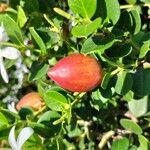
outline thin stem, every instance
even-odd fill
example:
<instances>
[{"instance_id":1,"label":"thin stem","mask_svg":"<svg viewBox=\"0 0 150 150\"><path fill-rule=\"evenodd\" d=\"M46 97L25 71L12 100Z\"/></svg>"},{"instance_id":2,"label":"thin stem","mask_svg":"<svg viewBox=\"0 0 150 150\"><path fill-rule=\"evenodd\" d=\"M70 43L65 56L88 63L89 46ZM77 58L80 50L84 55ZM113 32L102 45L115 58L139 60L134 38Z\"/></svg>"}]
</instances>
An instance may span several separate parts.
<instances>
[{"instance_id":1,"label":"thin stem","mask_svg":"<svg viewBox=\"0 0 150 150\"><path fill-rule=\"evenodd\" d=\"M61 9L55 7L54 10L55 12L69 20L75 20L75 17L66 12Z\"/></svg>"},{"instance_id":2,"label":"thin stem","mask_svg":"<svg viewBox=\"0 0 150 150\"><path fill-rule=\"evenodd\" d=\"M80 100L86 93L87 92L83 92L79 94L76 98L71 104L71 106L72 106Z\"/></svg>"},{"instance_id":3,"label":"thin stem","mask_svg":"<svg viewBox=\"0 0 150 150\"><path fill-rule=\"evenodd\" d=\"M47 107L45 106L43 106L40 110L35 113L34 116L37 116L45 110L46 110Z\"/></svg>"},{"instance_id":4,"label":"thin stem","mask_svg":"<svg viewBox=\"0 0 150 150\"><path fill-rule=\"evenodd\" d=\"M133 4L129 5L122 5L121 4L120 9L127 9L139 6L142 7L150 7L150 3L144 3L146 4L142 4L132 5Z\"/></svg>"},{"instance_id":5,"label":"thin stem","mask_svg":"<svg viewBox=\"0 0 150 150\"><path fill-rule=\"evenodd\" d=\"M0 45L4 46L8 46L13 47L17 49L24 50L29 49L33 49L33 46L29 46L25 45L21 44L23 45L17 45L13 43L7 42L0 42Z\"/></svg>"},{"instance_id":6,"label":"thin stem","mask_svg":"<svg viewBox=\"0 0 150 150\"><path fill-rule=\"evenodd\" d=\"M115 132L111 130L107 132L106 132L103 136L99 144L98 145L99 149L104 149L102 148L106 145L107 141L115 134Z\"/></svg>"},{"instance_id":7,"label":"thin stem","mask_svg":"<svg viewBox=\"0 0 150 150\"><path fill-rule=\"evenodd\" d=\"M0 42L0 45L5 46L10 46L18 49L21 48L25 48L25 46L23 45L17 45L12 43L6 42Z\"/></svg>"},{"instance_id":8,"label":"thin stem","mask_svg":"<svg viewBox=\"0 0 150 150\"><path fill-rule=\"evenodd\" d=\"M122 66L121 65L114 62L105 57L100 54L101 59L104 61L105 61L112 66L117 67L118 65L121 69Z\"/></svg>"},{"instance_id":9,"label":"thin stem","mask_svg":"<svg viewBox=\"0 0 150 150\"><path fill-rule=\"evenodd\" d=\"M60 150L59 142L57 138L56 140L57 146L57 150Z\"/></svg>"},{"instance_id":10,"label":"thin stem","mask_svg":"<svg viewBox=\"0 0 150 150\"><path fill-rule=\"evenodd\" d=\"M67 107L65 109L67 110L68 109L69 110L69 109L71 110L70 108L72 108L73 105L76 103L85 95L86 92L83 92L78 95L75 99L70 105L66 105ZM65 118L67 118L68 113L66 112L60 118L54 121L53 123L53 125L56 125L64 121ZM69 107L68 107L69 106Z\"/></svg>"},{"instance_id":11,"label":"thin stem","mask_svg":"<svg viewBox=\"0 0 150 150\"><path fill-rule=\"evenodd\" d=\"M59 31L59 30L55 25L50 19L48 16L48 15L45 14L43 15L47 22L53 27L53 31L54 31L58 33Z\"/></svg>"},{"instance_id":12,"label":"thin stem","mask_svg":"<svg viewBox=\"0 0 150 150\"><path fill-rule=\"evenodd\" d=\"M63 122L67 115L67 113L66 113L62 116L60 116L62 117L58 119L53 122L53 125L56 125L62 122Z\"/></svg>"},{"instance_id":13,"label":"thin stem","mask_svg":"<svg viewBox=\"0 0 150 150\"><path fill-rule=\"evenodd\" d=\"M123 68L118 67L118 68L111 72L111 77L120 72L121 71L123 71Z\"/></svg>"}]
</instances>

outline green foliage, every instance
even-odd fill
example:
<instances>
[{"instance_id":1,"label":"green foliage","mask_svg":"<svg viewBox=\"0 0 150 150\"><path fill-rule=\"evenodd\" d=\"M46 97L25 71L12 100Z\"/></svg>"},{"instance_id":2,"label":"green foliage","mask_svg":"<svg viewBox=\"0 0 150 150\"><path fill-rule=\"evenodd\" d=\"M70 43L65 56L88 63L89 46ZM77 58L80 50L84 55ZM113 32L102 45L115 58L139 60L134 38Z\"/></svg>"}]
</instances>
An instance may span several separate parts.
<instances>
[{"instance_id":1,"label":"green foliage","mask_svg":"<svg viewBox=\"0 0 150 150\"><path fill-rule=\"evenodd\" d=\"M65 1L61 0L9 0L9 8L3 10L1 6L7 1L3 0L0 3L0 58L1 60L0 69L0 148L10 148L9 137L10 131L13 126L16 126L16 132L14 136L19 135L20 131L25 127L30 127L34 130L34 134L27 140L23 146L23 150L67 150L93 150L97 149L108 150L150 150L150 23L149 19L150 7L150 0L69 0ZM88 92L81 93L68 91L59 86L47 77L47 71L61 59L73 53L81 53L85 55L89 55L97 60L103 69L102 82L94 89ZM35 91L39 93L42 100L41 105L38 104L40 109L35 110L30 107L25 107L16 111L16 105L23 96L31 91ZM10 47L15 48L19 50L21 55L19 59L14 60L10 60L5 57L3 50ZM7 85L3 80L1 74L4 73L3 68L5 67L10 80ZM3 36L7 33L9 40L3 40ZM6 32L1 33L3 31L2 27L5 27ZM33 102L34 98L30 98L29 102ZM11 102L15 103L14 107Z\"/></svg>"},{"instance_id":2,"label":"green foliage","mask_svg":"<svg viewBox=\"0 0 150 150\"><path fill-rule=\"evenodd\" d=\"M32 81L37 80L45 76L49 68L49 65L45 63L41 63L37 61L36 61L34 62L33 62L31 67L29 77L29 81Z\"/></svg>"},{"instance_id":3,"label":"green foliage","mask_svg":"<svg viewBox=\"0 0 150 150\"><path fill-rule=\"evenodd\" d=\"M67 99L61 94L55 91L49 90L44 94L44 98L46 105L47 103L47 106L53 110L58 111L62 111L62 110L65 106L67 103Z\"/></svg>"},{"instance_id":4,"label":"green foliage","mask_svg":"<svg viewBox=\"0 0 150 150\"><path fill-rule=\"evenodd\" d=\"M2 15L1 13L0 17L1 23L2 21L4 25L8 35L11 41L15 43L16 44L22 44L23 42L23 38L21 30L18 26L16 22L9 16L6 14L7 15Z\"/></svg>"},{"instance_id":5,"label":"green foliage","mask_svg":"<svg viewBox=\"0 0 150 150\"><path fill-rule=\"evenodd\" d=\"M78 25L72 28L72 32L73 36L78 37L86 37L93 33L94 32L99 28L101 23L101 19L99 18L96 19L92 22L85 25Z\"/></svg>"},{"instance_id":6,"label":"green foliage","mask_svg":"<svg viewBox=\"0 0 150 150\"><path fill-rule=\"evenodd\" d=\"M131 90L133 81L132 76L128 73L124 71L122 73L121 71L118 75L117 81L115 87L116 94L117 93L121 95L124 95Z\"/></svg>"},{"instance_id":7,"label":"green foliage","mask_svg":"<svg viewBox=\"0 0 150 150\"><path fill-rule=\"evenodd\" d=\"M21 6L18 6L18 15L17 16L18 24L20 28L24 27L25 23L27 22L27 18L24 11Z\"/></svg>"},{"instance_id":8,"label":"green foliage","mask_svg":"<svg viewBox=\"0 0 150 150\"><path fill-rule=\"evenodd\" d=\"M93 16L96 10L97 5L97 1L95 0L68 0L68 4L70 8L73 12L74 13L80 15L84 18L89 19Z\"/></svg>"},{"instance_id":9,"label":"green foliage","mask_svg":"<svg viewBox=\"0 0 150 150\"><path fill-rule=\"evenodd\" d=\"M128 130L134 133L140 135L138 134L142 134L142 130L139 125L132 121L128 119L121 119L120 122L121 125Z\"/></svg>"},{"instance_id":10,"label":"green foliage","mask_svg":"<svg viewBox=\"0 0 150 150\"><path fill-rule=\"evenodd\" d=\"M99 13L100 17L104 20L103 21L106 19L108 19L114 24L116 24L120 16L120 10L118 0L112 0L114 1L110 0L100 0L98 4L97 10L98 9L99 9Z\"/></svg>"},{"instance_id":11,"label":"green foliage","mask_svg":"<svg viewBox=\"0 0 150 150\"><path fill-rule=\"evenodd\" d=\"M124 137L124 138L116 140L115 142L114 140L111 150L120 150L118 149L123 150L128 150L129 146L129 140L128 139Z\"/></svg>"},{"instance_id":12,"label":"green foliage","mask_svg":"<svg viewBox=\"0 0 150 150\"><path fill-rule=\"evenodd\" d=\"M137 117L139 117L143 115L149 111L149 98L150 97L146 96L142 98L137 100L134 99L128 102L128 106L130 111Z\"/></svg>"},{"instance_id":13,"label":"green foliage","mask_svg":"<svg viewBox=\"0 0 150 150\"><path fill-rule=\"evenodd\" d=\"M150 80L150 69L148 68L146 69L138 69L136 73L134 75L134 79L133 77L134 82L133 86L133 90L136 95L139 96L143 97L144 96L150 94L150 85L149 87L150 83L149 84Z\"/></svg>"}]
</instances>

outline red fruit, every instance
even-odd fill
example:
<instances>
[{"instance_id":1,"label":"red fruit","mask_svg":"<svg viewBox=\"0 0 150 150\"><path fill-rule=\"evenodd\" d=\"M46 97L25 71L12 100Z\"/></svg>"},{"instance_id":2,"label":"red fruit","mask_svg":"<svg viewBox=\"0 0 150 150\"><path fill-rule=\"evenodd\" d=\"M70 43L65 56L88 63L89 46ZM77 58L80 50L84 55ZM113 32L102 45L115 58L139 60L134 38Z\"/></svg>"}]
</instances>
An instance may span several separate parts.
<instances>
[{"instance_id":1,"label":"red fruit","mask_svg":"<svg viewBox=\"0 0 150 150\"><path fill-rule=\"evenodd\" d=\"M21 98L19 102L18 102L16 106L17 110L19 110L23 107L27 107L28 106L34 109L35 110L39 110L43 105L44 104L41 97L40 96L37 92L32 92L27 94L22 98Z\"/></svg>"},{"instance_id":2,"label":"red fruit","mask_svg":"<svg viewBox=\"0 0 150 150\"><path fill-rule=\"evenodd\" d=\"M101 82L102 78L102 69L100 65L95 58L81 54L73 54L71 55L66 57L60 60L54 67L50 68L48 72L48 76L59 85L63 88L69 90L73 92L86 92L91 90L95 88Z\"/></svg>"}]
</instances>

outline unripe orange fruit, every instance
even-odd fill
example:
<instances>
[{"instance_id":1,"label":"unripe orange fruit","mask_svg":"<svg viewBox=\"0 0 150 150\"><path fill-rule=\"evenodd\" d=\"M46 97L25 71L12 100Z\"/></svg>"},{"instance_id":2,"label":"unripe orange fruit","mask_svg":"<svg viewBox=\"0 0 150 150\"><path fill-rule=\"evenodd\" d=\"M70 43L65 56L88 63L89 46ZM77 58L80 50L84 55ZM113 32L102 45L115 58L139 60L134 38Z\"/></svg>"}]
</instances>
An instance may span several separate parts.
<instances>
[{"instance_id":1,"label":"unripe orange fruit","mask_svg":"<svg viewBox=\"0 0 150 150\"><path fill-rule=\"evenodd\" d=\"M100 65L95 58L94 58L90 56L86 56L82 54L74 54L70 55L61 59L54 67L50 68L48 72L48 76L59 85L63 88L69 90L73 92L86 92L91 90L95 88L99 84L101 83L102 77L102 69Z\"/></svg>"},{"instance_id":2,"label":"unripe orange fruit","mask_svg":"<svg viewBox=\"0 0 150 150\"><path fill-rule=\"evenodd\" d=\"M24 107L30 107L34 109L35 110L39 110L43 105L44 104L41 97L40 96L37 92L32 92L25 95L25 96L21 98L19 102L17 103L16 108L18 110L19 110Z\"/></svg>"}]
</instances>

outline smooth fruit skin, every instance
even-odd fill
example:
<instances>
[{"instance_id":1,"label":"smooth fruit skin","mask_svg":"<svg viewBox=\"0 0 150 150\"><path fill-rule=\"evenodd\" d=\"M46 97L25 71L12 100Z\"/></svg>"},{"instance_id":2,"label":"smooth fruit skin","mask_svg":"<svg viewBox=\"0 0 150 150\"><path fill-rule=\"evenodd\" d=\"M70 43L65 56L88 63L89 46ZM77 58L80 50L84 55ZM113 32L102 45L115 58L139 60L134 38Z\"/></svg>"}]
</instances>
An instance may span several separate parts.
<instances>
[{"instance_id":1,"label":"smooth fruit skin","mask_svg":"<svg viewBox=\"0 0 150 150\"><path fill-rule=\"evenodd\" d=\"M49 77L59 85L63 88L69 90L73 92L86 92L91 90L98 86L97 85L101 83L102 77L102 69L100 65L95 58L81 54L77 53L78 54L73 54L63 58L53 67L49 69L48 73L48 77Z\"/></svg>"},{"instance_id":2,"label":"smooth fruit skin","mask_svg":"<svg viewBox=\"0 0 150 150\"><path fill-rule=\"evenodd\" d=\"M30 107L34 109L34 110L38 110L43 106L43 102L41 97L40 96L37 92L32 92L25 95L25 96L21 98L19 102L17 103L16 108L18 110L19 110L24 107Z\"/></svg>"}]
</instances>

